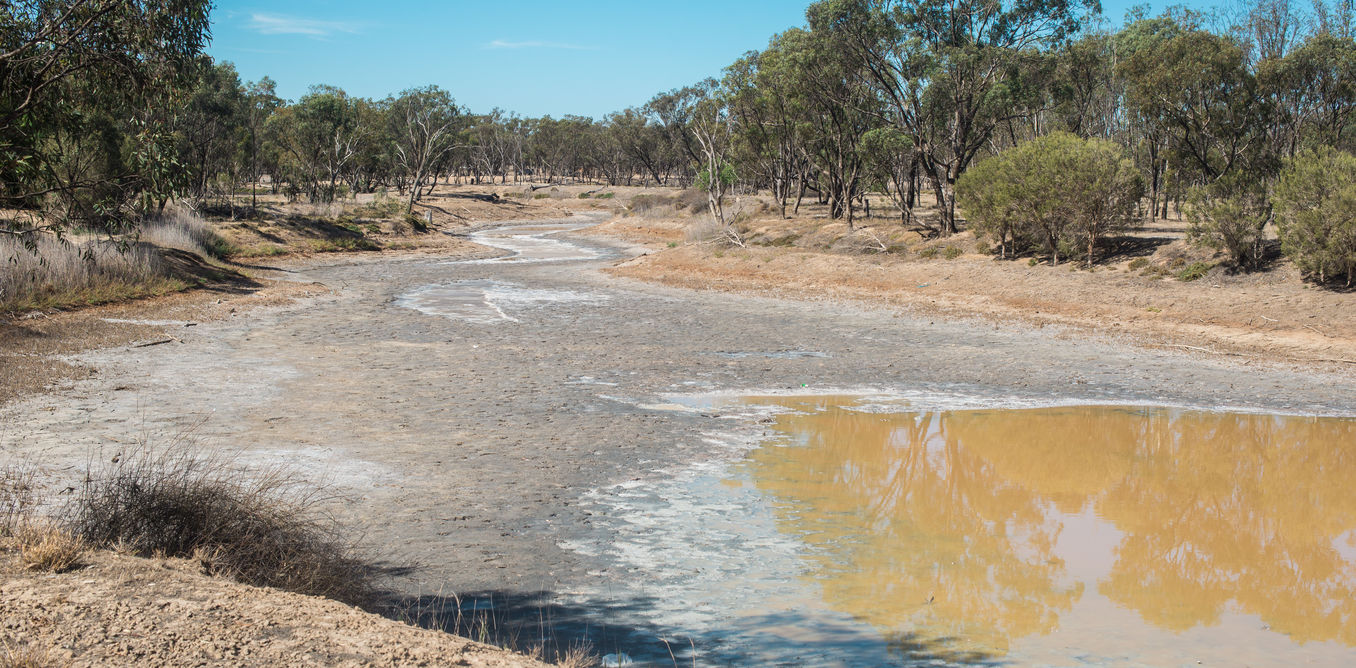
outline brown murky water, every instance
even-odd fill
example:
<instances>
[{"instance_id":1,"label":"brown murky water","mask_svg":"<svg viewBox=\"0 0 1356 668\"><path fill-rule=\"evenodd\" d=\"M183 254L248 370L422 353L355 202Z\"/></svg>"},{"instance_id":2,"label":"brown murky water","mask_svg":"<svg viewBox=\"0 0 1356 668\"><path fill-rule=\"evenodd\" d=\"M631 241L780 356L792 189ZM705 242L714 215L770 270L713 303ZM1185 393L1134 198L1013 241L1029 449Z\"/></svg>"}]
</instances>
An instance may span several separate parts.
<instances>
[{"instance_id":1,"label":"brown murky water","mask_svg":"<svg viewBox=\"0 0 1356 668\"><path fill-rule=\"evenodd\" d=\"M1290 660L1336 665L1356 662L1356 420L1208 412L1163 408L1088 407L924 412L862 412L851 397L747 398L746 402L791 408L774 419L771 438L735 469L771 500L778 529L806 543L801 576L829 607L875 627L898 654L967 660L1017 658L1022 662L1067 663L1091 656L1159 665L1193 662L1269 665Z\"/></svg>"}]
</instances>

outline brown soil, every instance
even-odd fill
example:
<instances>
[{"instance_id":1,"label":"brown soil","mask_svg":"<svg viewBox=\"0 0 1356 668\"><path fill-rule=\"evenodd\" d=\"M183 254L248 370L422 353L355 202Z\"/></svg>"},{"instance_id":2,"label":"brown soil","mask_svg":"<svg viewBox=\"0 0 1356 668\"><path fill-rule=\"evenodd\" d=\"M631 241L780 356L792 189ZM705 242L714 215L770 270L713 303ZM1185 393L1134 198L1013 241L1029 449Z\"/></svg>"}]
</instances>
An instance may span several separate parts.
<instances>
[{"instance_id":1,"label":"brown soil","mask_svg":"<svg viewBox=\"0 0 1356 668\"><path fill-rule=\"evenodd\" d=\"M1295 267L1283 261L1267 272L1237 275L1217 266L1199 280L1185 283L1174 276L1180 268L1196 261L1219 263L1219 258L1184 242L1182 221L1162 221L1120 242L1111 258L1089 271L1074 263L1030 265L1027 258L1005 261L976 252L974 236L966 232L948 239L925 239L890 220L870 218L851 231L842 222L826 220L807 206L808 215L784 221L764 216L742 224L746 246L673 243L684 236L682 230L701 224L700 217L662 220L629 215L595 228L598 232L646 244L652 252L607 270L612 274L687 288L724 290L784 296L848 298L888 304L925 314L978 316L998 321L1071 326L1086 332L1124 336L1143 344L1256 359L1291 362L1349 370L1356 364L1356 294L1313 287L1304 283Z\"/></svg>"},{"instance_id":2,"label":"brown soil","mask_svg":"<svg viewBox=\"0 0 1356 668\"><path fill-rule=\"evenodd\" d=\"M597 186L562 186L532 192L527 184L460 185L444 184L414 205L413 216L429 226L428 232L415 232L405 214L405 200L397 194L388 197L366 194L332 203L287 202L283 196L261 195L257 211L239 219L231 219L224 208L212 208L212 222L220 233L238 249L237 259L268 257L281 255L382 250L454 250L461 232L495 221L558 218L573 210L609 206L605 200L581 199L577 195Z\"/></svg>"},{"instance_id":3,"label":"brown soil","mask_svg":"<svg viewBox=\"0 0 1356 668\"><path fill-rule=\"evenodd\" d=\"M174 665L343 666L483 666L520 667L545 665L531 659L445 633L413 627L330 600L248 586L204 575L196 562L179 559L141 559L102 551L85 554L82 568L62 574L41 574L23 570L8 545L0 543L0 638L3 642L0 656L35 658L39 665L92 666L117 665L164 666Z\"/></svg>"}]
</instances>

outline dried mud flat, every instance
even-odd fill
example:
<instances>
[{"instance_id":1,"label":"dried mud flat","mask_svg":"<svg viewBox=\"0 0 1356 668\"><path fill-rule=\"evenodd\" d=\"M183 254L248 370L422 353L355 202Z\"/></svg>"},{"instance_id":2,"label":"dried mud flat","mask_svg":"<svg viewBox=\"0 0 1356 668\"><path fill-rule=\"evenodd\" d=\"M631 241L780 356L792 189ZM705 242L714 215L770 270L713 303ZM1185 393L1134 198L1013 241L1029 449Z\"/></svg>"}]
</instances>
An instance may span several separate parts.
<instances>
[{"instance_id":1,"label":"dried mud flat","mask_svg":"<svg viewBox=\"0 0 1356 668\"><path fill-rule=\"evenodd\" d=\"M69 363L99 370L57 391L7 404L1 410L5 454L39 463L57 476L71 474L92 457L107 457L137 439L167 439L188 429L202 442L237 451L244 462L290 462L326 480L349 499L334 510L391 564L419 566L395 584L412 603L490 601L469 609L530 619L560 647L586 635L600 653L648 647L661 656L660 638L688 638L680 623L635 624L629 612L654 602L615 596L635 574L605 567L575 546L608 544L612 524L594 518L584 496L624 481L662 479L675 469L711 457L712 443L702 435L732 422L710 412L675 409L668 395L692 392L926 388L974 395L1091 403L1171 403L1299 413L1349 413L1356 404L1356 386L1348 375L1250 365L1184 353L1153 351L1061 330L905 314L851 302L789 300L677 289L610 276L598 271L638 252L615 241L575 238L585 260L460 262L430 255L314 261L291 269L291 281L325 285L327 292L189 328L171 345L110 348L71 356Z\"/></svg>"}]
</instances>

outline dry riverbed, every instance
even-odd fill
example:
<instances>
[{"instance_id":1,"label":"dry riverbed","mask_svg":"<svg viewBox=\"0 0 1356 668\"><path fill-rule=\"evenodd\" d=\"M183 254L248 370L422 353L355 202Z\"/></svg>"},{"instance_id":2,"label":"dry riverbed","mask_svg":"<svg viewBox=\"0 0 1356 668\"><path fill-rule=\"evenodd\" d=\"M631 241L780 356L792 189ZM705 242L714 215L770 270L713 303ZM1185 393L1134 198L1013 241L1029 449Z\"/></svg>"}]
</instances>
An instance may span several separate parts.
<instances>
[{"instance_id":1,"label":"dry riverbed","mask_svg":"<svg viewBox=\"0 0 1356 668\"><path fill-rule=\"evenodd\" d=\"M1064 329L904 312L818 294L815 302L686 290L606 275L601 270L638 252L621 242L578 237L577 229L603 220L597 215L558 221L529 221L518 232L478 235L474 241L525 255L494 260L433 255L321 257L286 269L294 301L264 305L226 318L145 323L145 339L173 330L173 341L159 346L122 345L63 355L62 362L80 370L55 392L12 401L2 407L4 455L38 464L56 480L139 439L168 440L187 431L201 442L235 451L243 462L292 463L343 493L333 510L391 565L416 567L392 583L405 604L461 613L442 617L493 623L495 640L563 649L586 639L600 655L626 653L641 660L668 661L669 651L713 662L758 663L830 650L783 642L773 651L721 633L725 612L694 596L704 562L660 558L692 548L695 555L741 554L769 536L714 533L701 537L700 549L657 541L664 515L652 527L618 521L619 506L599 501L633 489L661 489L670 481L739 456L762 432L758 415L688 400L692 395L855 391L1019 405L1151 403L1293 413L1348 414L1356 402L1350 374L1278 367L1178 350L1149 350ZM623 560L618 545L637 548Z\"/></svg>"}]
</instances>

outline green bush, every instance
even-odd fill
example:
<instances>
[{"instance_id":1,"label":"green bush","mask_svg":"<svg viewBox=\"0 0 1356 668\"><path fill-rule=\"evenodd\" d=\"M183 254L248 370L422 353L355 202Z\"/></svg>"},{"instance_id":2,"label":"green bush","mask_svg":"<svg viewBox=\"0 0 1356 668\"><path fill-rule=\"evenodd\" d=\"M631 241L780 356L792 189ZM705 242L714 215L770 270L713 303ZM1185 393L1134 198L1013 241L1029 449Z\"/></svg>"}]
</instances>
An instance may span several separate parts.
<instances>
[{"instance_id":1,"label":"green bush","mask_svg":"<svg viewBox=\"0 0 1356 668\"><path fill-rule=\"evenodd\" d=\"M1286 164L1276 187L1274 197L1282 249L1310 279L1323 283L1343 278L1347 287L1351 287L1356 276L1356 156L1332 149L1322 149L1300 154Z\"/></svg>"},{"instance_id":2,"label":"green bush","mask_svg":"<svg viewBox=\"0 0 1356 668\"><path fill-rule=\"evenodd\" d=\"M1220 178L1208 185L1195 187L1188 194L1187 216L1191 224L1187 236L1193 243L1224 251L1237 266L1244 269L1255 269L1261 266L1264 256L1264 227L1271 217L1272 209L1263 181L1249 174L1235 173Z\"/></svg>"},{"instance_id":3,"label":"green bush","mask_svg":"<svg viewBox=\"0 0 1356 668\"><path fill-rule=\"evenodd\" d=\"M1177 277L1180 281L1189 282L1197 280L1203 277L1213 268L1213 264L1202 262L1195 262L1178 272Z\"/></svg>"},{"instance_id":4,"label":"green bush","mask_svg":"<svg viewBox=\"0 0 1356 668\"><path fill-rule=\"evenodd\" d=\"M956 259L962 255L963 251L961 248L952 246L947 246L944 251L943 255L945 259L950 260Z\"/></svg>"},{"instance_id":5,"label":"green bush","mask_svg":"<svg viewBox=\"0 0 1356 668\"><path fill-rule=\"evenodd\" d=\"M1066 132L1057 132L1020 145L971 167L957 184L957 199L978 236L991 238L998 244L1000 257L1019 255L1038 247L1057 265L1062 255L1081 254L1089 265L1094 261L1097 241L1109 235L1132 227L1137 222L1136 207L1144 189L1137 171L1118 145L1104 140L1083 139Z\"/></svg>"}]
</instances>

